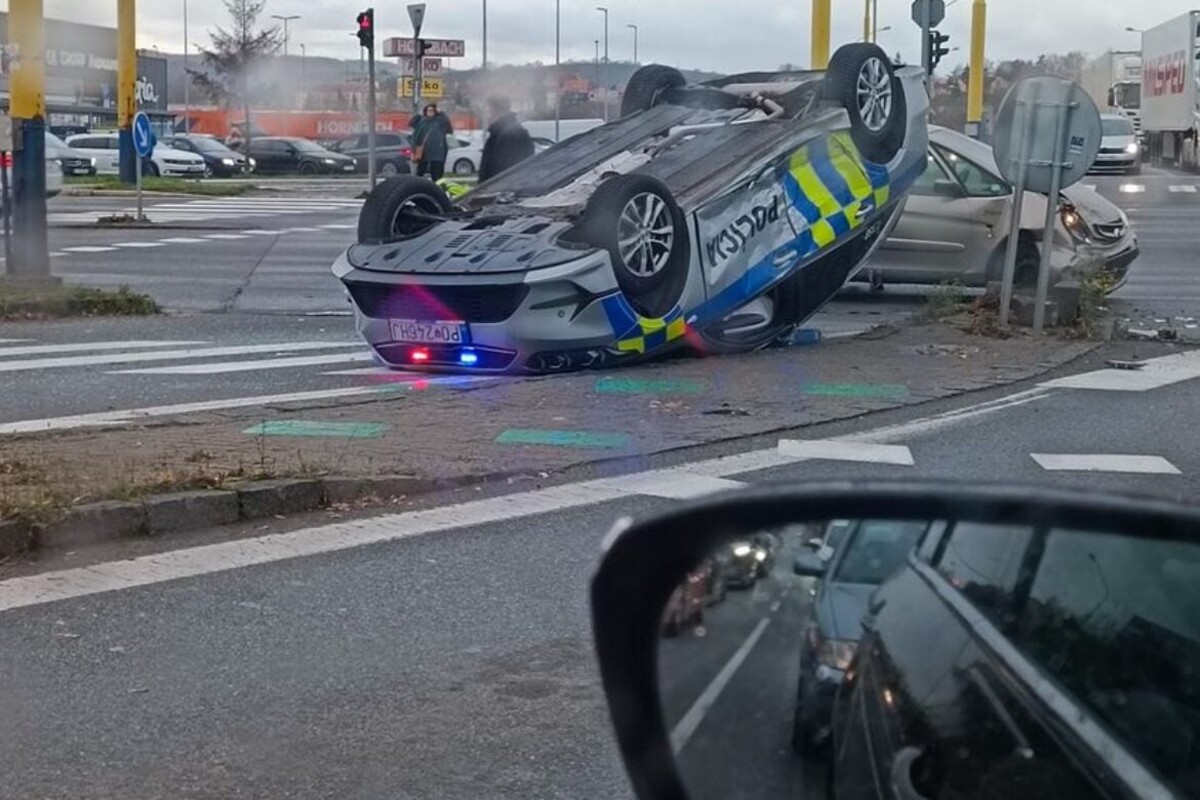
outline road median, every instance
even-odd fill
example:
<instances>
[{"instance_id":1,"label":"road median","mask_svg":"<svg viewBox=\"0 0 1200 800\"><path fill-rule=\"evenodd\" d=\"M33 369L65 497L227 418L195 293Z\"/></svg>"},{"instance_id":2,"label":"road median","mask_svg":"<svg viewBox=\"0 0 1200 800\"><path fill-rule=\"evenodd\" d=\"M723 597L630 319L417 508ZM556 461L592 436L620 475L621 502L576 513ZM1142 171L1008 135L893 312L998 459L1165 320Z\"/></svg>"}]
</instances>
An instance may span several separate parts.
<instances>
[{"instance_id":1,"label":"road median","mask_svg":"<svg viewBox=\"0 0 1200 800\"><path fill-rule=\"evenodd\" d=\"M450 487L507 479L540 479L584 463L622 471L655 454L823 423L990 388L1037 376L1094 349L1092 342L1020 335L1002 340L973 336L946 325L932 324L901 329L888 336L850 339L728 358L680 359L633 368L524 379L501 378L470 383L421 381L403 373L372 375L361 393L299 402L217 408L200 413L131 416L132 422L103 420L46 433L13 434L0 439L0 517L18 522L0 529L1 550L9 554L31 547L54 548L69 542L155 535L329 507L362 507Z\"/></svg>"}]
</instances>

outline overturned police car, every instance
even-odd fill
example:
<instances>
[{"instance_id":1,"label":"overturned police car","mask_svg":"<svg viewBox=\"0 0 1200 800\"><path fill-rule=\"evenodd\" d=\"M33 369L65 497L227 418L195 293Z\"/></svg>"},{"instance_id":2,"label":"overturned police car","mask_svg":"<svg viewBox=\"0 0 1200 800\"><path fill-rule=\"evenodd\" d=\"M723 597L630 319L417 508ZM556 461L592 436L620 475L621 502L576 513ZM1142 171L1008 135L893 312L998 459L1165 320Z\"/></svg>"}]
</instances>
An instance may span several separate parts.
<instances>
[{"instance_id":1,"label":"overturned police car","mask_svg":"<svg viewBox=\"0 0 1200 800\"><path fill-rule=\"evenodd\" d=\"M382 363L402 369L543 372L626 363L683 347L702 353L742 353L785 341L857 271L894 224L907 192L926 166L928 98L920 69L894 65L874 44L854 44L839 48L825 71L742 74L691 86L676 69L652 64L636 72L625 89L620 120L570 138L451 200L442 188L425 179L403 175L382 183L369 195L359 218L358 239L333 266L355 309L357 327Z\"/></svg>"}]
</instances>

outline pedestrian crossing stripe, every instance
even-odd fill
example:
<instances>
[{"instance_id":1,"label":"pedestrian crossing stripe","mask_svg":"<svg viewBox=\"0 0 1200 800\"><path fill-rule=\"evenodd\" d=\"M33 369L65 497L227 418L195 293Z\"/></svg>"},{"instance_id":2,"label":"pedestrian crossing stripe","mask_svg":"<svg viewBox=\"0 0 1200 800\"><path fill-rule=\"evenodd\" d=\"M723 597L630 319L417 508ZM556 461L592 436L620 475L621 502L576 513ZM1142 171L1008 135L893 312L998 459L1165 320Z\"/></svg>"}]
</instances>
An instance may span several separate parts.
<instances>
[{"instance_id":1,"label":"pedestrian crossing stripe","mask_svg":"<svg viewBox=\"0 0 1200 800\"><path fill-rule=\"evenodd\" d=\"M1198 190L1195 185L1173 185L1169 187L1169 191L1173 193L1196 193Z\"/></svg>"}]
</instances>

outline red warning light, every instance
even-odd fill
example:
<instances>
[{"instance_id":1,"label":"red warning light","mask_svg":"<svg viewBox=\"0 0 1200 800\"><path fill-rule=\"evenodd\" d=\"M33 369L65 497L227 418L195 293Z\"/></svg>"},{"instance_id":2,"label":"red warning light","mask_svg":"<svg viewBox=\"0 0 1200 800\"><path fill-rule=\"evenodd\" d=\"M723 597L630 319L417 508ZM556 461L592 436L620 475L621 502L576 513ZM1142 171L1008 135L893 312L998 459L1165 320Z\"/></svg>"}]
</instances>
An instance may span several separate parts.
<instances>
[{"instance_id":1,"label":"red warning light","mask_svg":"<svg viewBox=\"0 0 1200 800\"><path fill-rule=\"evenodd\" d=\"M419 348L411 351L410 358L413 363L426 363L430 360L430 355L427 349Z\"/></svg>"}]
</instances>

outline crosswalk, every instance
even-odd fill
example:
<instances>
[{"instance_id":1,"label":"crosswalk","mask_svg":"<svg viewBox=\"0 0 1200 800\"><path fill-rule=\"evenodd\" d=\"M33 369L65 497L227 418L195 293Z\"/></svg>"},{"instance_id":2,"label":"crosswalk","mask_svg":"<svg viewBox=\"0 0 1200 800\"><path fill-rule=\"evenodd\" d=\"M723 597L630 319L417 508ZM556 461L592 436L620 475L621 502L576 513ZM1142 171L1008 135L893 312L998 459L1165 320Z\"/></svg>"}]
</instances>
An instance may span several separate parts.
<instances>
[{"instance_id":1,"label":"crosswalk","mask_svg":"<svg viewBox=\"0 0 1200 800\"><path fill-rule=\"evenodd\" d=\"M230 197L156 203L148 206L144 211L151 221L159 223L178 223L208 220L237 220L251 218L307 214L354 213L362 206L362 200L350 198L292 197ZM100 217L136 214L136 207L129 208L49 213L48 218L49 224L94 224Z\"/></svg>"}]
</instances>

